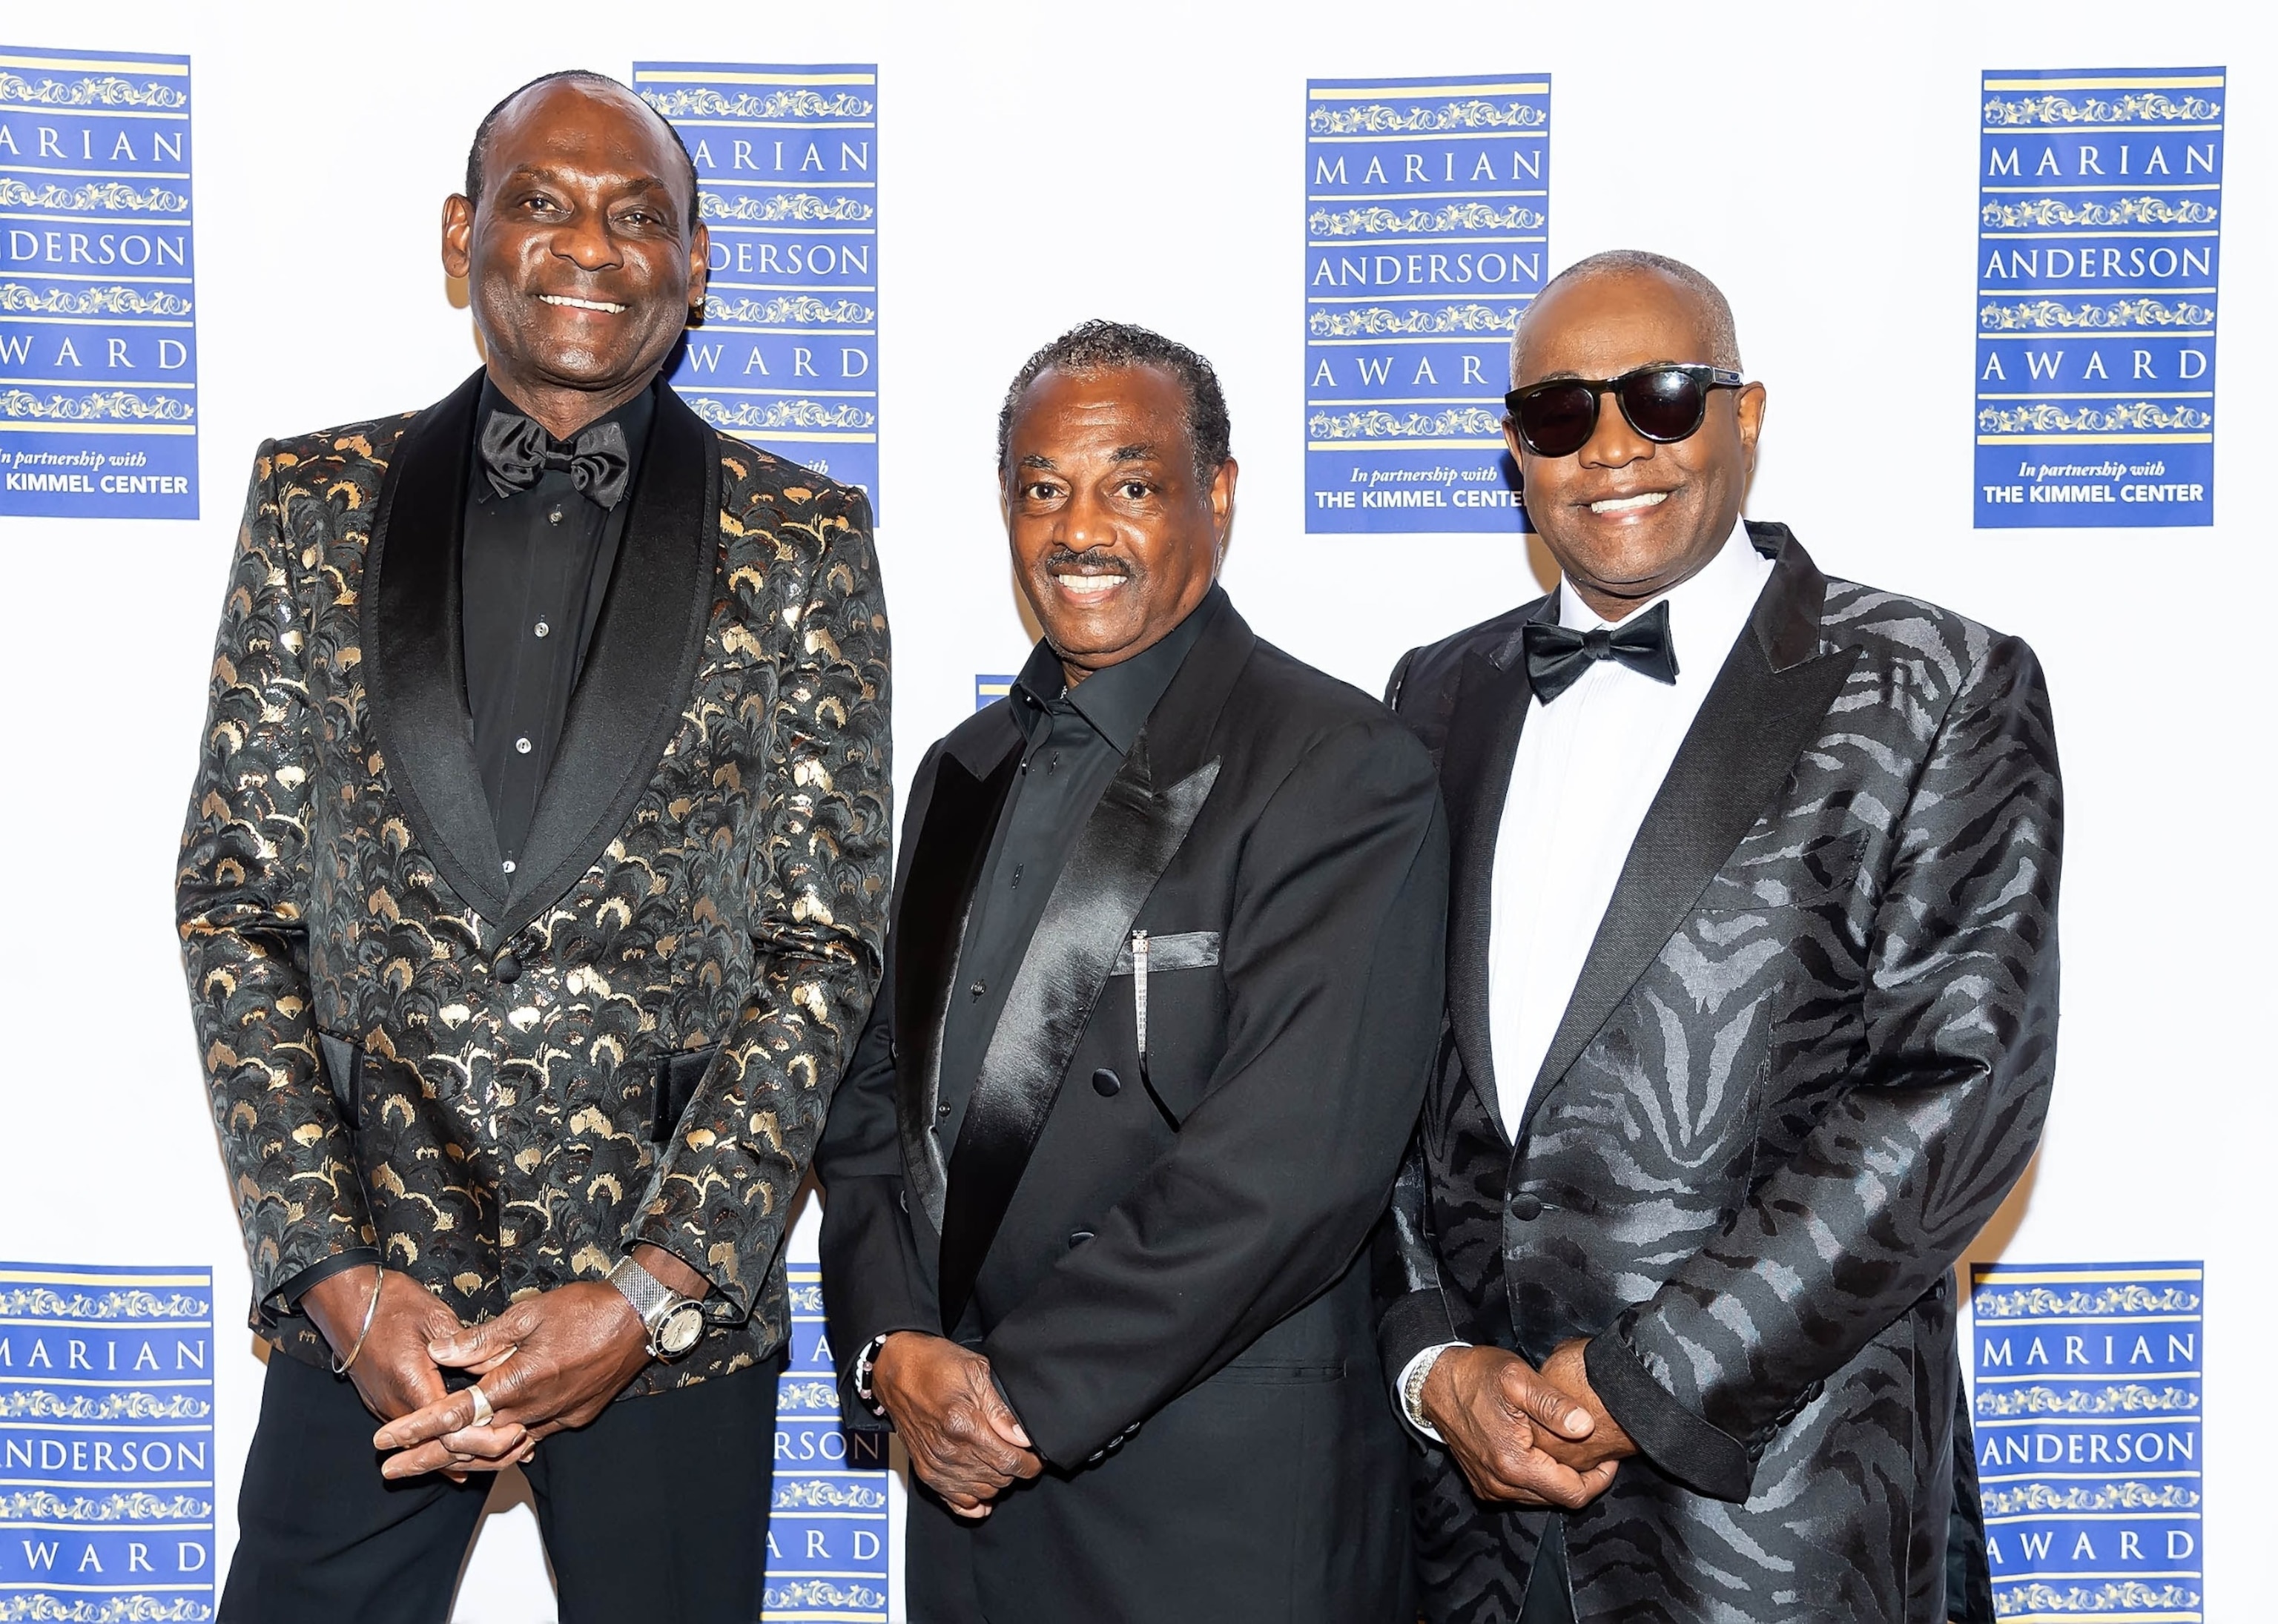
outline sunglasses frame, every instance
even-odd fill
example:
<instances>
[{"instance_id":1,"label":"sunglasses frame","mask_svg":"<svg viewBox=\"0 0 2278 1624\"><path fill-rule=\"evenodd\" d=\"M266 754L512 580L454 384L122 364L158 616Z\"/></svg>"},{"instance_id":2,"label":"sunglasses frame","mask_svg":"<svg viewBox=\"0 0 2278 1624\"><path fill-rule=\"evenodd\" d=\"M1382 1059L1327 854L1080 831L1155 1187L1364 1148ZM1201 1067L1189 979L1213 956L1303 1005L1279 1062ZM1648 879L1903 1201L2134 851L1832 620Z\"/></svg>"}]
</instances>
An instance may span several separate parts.
<instances>
[{"instance_id":1,"label":"sunglasses frame","mask_svg":"<svg viewBox=\"0 0 2278 1624\"><path fill-rule=\"evenodd\" d=\"M1582 443L1560 456L1576 456L1595 433L1601 398L1612 394L1630 429L1656 444L1678 443L1697 433L1704 421L1709 393L1716 388L1743 388L1748 383L1743 372L1704 364L1647 364L1609 379L1554 378L1508 392L1504 398L1508 418L1520 441L1531 454L1547 458L1552 456L1539 448L1522 425L1519 413L1523 401L1552 389L1584 387L1590 390L1591 417ZM1620 392L1622 385L1640 375L1672 372L1687 376L1701 387L1700 409L1690 425L1678 434L1664 435L1650 433L1634 422Z\"/></svg>"}]
</instances>

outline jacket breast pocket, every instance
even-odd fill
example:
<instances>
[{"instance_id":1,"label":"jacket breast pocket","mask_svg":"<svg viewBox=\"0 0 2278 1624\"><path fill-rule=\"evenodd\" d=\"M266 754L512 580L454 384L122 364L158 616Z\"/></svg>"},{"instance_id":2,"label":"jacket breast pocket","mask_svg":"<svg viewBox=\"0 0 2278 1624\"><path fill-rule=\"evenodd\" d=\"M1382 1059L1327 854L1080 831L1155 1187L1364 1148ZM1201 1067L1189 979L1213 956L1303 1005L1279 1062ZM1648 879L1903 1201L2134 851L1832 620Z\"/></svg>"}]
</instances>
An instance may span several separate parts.
<instances>
[{"instance_id":1,"label":"jacket breast pocket","mask_svg":"<svg viewBox=\"0 0 2278 1624\"><path fill-rule=\"evenodd\" d=\"M1216 966L1219 961L1222 936L1218 931L1199 931L1148 936L1148 964L1150 976L1166 972ZM1127 938L1120 950L1111 975L1128 977L1136 974L1136 957L1134 940Z\"/></svg>"},{"instance_id":2,"label":"jacket breast pocket","mask_svg":"<svg viewBox=\"0 0 2278 1624\"><path fill-rule=\"evenodd\" d=\"M1119 952L1101 1007L1113 1048L1131 1055L1137 1066L1137 1077L1173 1130L1199 1100L1211 1077L1222 1045L1225 989L1215 969L1220 961L1221 934L1212 930L1128 936Z\"/></svg>"},{"instance_id":3,"label":"jacket breast pocket","mask_svg":"<svg viewBox=\"0 0 2278 1624\"><path fill-rule=\"evenodd\" d=\"M1697 904L1699 913L1717 915L1763 914L1785 907L1811 907L1841 901L1856 890L1866 845L1865 831L1854 831L1801 841L1780 840L1777 831L1767 831L1764 851L1751 852L1752 839L1711 879Z\"/></svg>"}]
</instances>

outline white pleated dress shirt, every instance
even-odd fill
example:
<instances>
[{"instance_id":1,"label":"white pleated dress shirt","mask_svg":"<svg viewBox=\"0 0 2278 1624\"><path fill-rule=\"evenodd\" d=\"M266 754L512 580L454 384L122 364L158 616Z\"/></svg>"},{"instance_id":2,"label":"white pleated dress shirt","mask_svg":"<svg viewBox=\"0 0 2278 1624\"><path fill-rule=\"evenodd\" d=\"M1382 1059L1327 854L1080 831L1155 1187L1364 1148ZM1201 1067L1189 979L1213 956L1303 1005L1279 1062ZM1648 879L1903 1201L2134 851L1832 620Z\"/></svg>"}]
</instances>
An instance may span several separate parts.
<instances>
[{"instance_id":1,"label":"white pleated dress shirt","mask_svg":"<svg viewBox=\"0 0 2278 1624\"><path fill-rule=\"evenodd\" d=\"M1494 851L1489 953L1490 1044L1498 1109L1506 1135L1515 1134L1643 820L1725 658L1748 623L1772 567L1738 523L1721 549L1702 570L1657 598L1640 603L1632 617L1666 601L1678 678L1667 685L1609 659L1596 662L1552 703L1532 699L1520 736ZM1611 625L1562 586L1558 620L1566 627L1585 632Z\"/></svg>"},{"instance_id":2,"label":"white pleated dress shirt","mask_svg":"<svg viewBox=\"0 0 2278 1624\"><path fill-rule=\"evenodd\" d=\"M1552 703L1532 698L1520 735L1494 848L1489 950L1489 1026L1497 1109L1506 1136L1515 1134L1641 824L1719 670L1748 624L1773 567L1739 523L1709 564L1661 596L1639 603L1632 617L1666 601L1678 674L1674 684L1663 683L1609 659L1595 662ZM1559 624L1584 632L1611 625L1562 586ZM1415 1355L1395 1382L1395 1402L1403 1406L1408 1375L1443 1349L1433 1347Z\"/></svg>"}]
</instances>

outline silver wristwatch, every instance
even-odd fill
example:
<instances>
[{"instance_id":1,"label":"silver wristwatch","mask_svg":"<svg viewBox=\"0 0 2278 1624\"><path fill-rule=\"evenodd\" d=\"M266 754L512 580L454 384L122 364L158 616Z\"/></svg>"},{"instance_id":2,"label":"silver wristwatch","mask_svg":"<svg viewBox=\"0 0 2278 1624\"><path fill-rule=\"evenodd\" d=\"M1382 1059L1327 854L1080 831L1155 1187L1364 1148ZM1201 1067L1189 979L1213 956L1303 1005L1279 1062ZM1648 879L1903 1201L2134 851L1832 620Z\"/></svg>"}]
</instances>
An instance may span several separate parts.
<instances>
[{"instance_id":1,"label":"silver wristwatch","mask_svg":"<svg viewBox=\"0 0 2278 1624\"><path fill-rule=\"evenodd\" d=\"M629 1255L611 1268L607 1279L627 1298L646 1329L651 1357L669 1362L684 1355L700 1341L707 1325L700 1303L670 1290Z\"/></svg>"}]
</instances>

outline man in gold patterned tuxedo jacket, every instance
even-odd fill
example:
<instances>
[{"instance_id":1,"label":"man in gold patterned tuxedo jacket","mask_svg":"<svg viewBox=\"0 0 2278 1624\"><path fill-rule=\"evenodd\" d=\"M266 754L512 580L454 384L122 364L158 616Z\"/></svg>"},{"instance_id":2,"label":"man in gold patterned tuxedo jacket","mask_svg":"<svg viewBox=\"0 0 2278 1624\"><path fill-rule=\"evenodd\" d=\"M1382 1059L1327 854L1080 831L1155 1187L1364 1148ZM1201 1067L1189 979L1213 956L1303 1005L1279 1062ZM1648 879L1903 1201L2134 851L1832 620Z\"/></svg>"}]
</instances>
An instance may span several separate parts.
<instances>
[{"instance_id":1,"label":"man in gold patterned tuxedo jacket","mask_svg":"<svg viewBox=\"0 0 2278 1624\"><path fill-rule=\"evenodd\" d=\"M446 208L445 265L467 279L487 367L427 410L270 442L260 448L226 596L178 881L180 933L216 1122L253 1270L253 1328L273 1346L224 1619L441 1620L493 1468L525 1462L568 1619L750 1620L758 1611L776 1369L788 1329L783 1245L794 1197L878 978L890 839L887 628L862 494L709 429L658 379L705 287L692 165L664 121L613 82L576 73L542 80L500 104L476 139L466 193ZM554 613L541 599L574 546L592 566Z\"/></svg>"}]
</instances>

